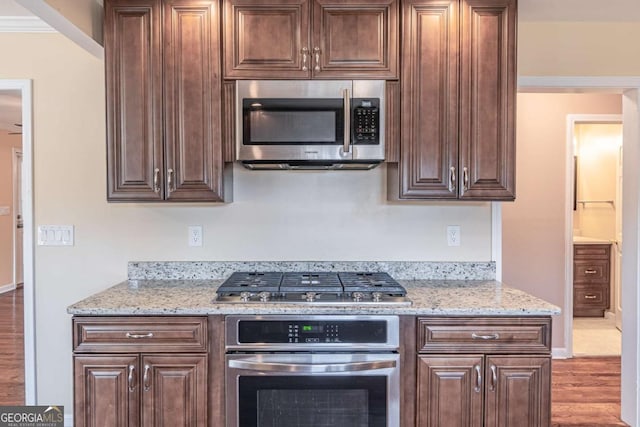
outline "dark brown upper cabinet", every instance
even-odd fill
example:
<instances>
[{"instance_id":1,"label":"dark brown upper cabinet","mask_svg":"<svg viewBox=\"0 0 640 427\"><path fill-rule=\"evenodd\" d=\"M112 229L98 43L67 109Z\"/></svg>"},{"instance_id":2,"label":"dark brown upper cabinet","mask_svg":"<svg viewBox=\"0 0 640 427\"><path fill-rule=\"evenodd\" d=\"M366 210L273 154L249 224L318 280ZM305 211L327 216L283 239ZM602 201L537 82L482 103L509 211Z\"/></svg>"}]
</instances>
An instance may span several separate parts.
<instances>
[{"instance_id":1,"label":"dark brown upper cabinet","mask_svg":"<svg viewBox=\"0 0 640 427\"><path fill-rule=\"evenodd\" d=\"M399 163L389 165L389 197L395 199L515 200L515 106L516 84L516 0L404 0L402 12L401 129Z\"/></svg>"},{"instance_id":2,"label":"dark brown upper cabinet","mask_svg":"<svg viewBox=\"0 0 640 427\"><path fill-rule=\"evenodd\" d=\"M221 134L221 102L220 9L218 0L105 0L105 22L104 31L106 72L108 201L224 201L223 174L224 167Z\"/></svg>"},{"instance_id":3,"label":"dark brown upper cabinet","mask_svg":"<svg viewBox=\"0 0 640 427\"><path fill-rule=\"evenodd\" d=\"M224 0L225 31L224 44L224 77L233 79L256 78L276 79L291 78L357 78L396 79L398 71L398 0Z\"/></svg>"}]
</instances>

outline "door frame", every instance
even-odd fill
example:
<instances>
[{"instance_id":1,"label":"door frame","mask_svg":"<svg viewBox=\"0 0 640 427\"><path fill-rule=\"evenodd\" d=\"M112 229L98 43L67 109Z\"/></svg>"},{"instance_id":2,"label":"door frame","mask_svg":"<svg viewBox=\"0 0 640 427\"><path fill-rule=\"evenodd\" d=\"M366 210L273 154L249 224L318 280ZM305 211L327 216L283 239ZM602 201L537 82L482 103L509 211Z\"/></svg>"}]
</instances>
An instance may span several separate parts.
<instances>
[{"instance_id":1,"label":"door frame","mask_svg":"<svg viewBox=\"0 0 640 427\"><path fill-rule=\"evenodd\" d=\"M29 79L0 79L0 90L17 90L21 91L22 113L22 152L23 156L22 171L22 195L23 231L24 319L25 405L36 405L36 368L35 357L36 353L35 338L35 294L34 271L34 226L33 193L33 120L32 114L33 108L32 90L33 82Z\"/></svg>"},{"instance_id":2,"label":"door frame","mask_svg":"<svg viewBox=\"0 0 640 427\"><path fill-rule=\"evenodd\" d=\"M12 214L13 218L12 225L13 223L13 289L16 289L18 285L18 276L17 272L18 268L17 258L18 259L17 249L18 233L17 228L18 222L16 213L19 200L21 189L17 187L17 182L16 178L18 170L18 157L22 163L23 155L22 148L18 149L16 148L12 148L12 177L13 181L12 185L13 197L13 210ZM23 180L20 179L20 185Z\"/></svg>"},{"instance_id":3,"label":"door frame","mask_svg":"<svg viewBox=\"0 0 640 427\"><path fill-rule=\"evenodd\" d=\"M566 157L565 194L574 196L572 197L566 197L565 204L565 282L564 286L565 294L565 298L564 311L567 315L565 323L565 338L567 357L573 357L573 323L568 315L573 313L573 231L574 227L573 216L573 208L575 195L573 195L574 189L575 168L574 157L576 155L574 143L575 134L574 130L576 124L585 123L600 124L619 123L624 126L622 114L568 114L566 120ZM621 209L623 206L616 206L616 209Z\"/></svg>"},{"instance_id":4,"label":"door frame","mask_svg":"<svg viewBox=\"0 0 640 427\"><path fill-rule=\"evenodd\" d=\"M633 426L640 426L640 409L637 404L640 393L640 321L637 314L640 306L640 278L639 274L640 258L639 232L640 228L640 165L640 76L619 77L615 76L594 77L576 76L520 76L518 80L518 92L541 93L551 93L574 92L580 93L605 92L622 94L624 164L623 169L625 185L623 189L623 228L624 232L623 245L622 279L628 283L623 289L622 297L627 305L623 311L622 346L621 404L622 420ZM565 335L565 348L569 337ZM566 354L567 348L559 349Z\"/></svg>"}]
</instances>

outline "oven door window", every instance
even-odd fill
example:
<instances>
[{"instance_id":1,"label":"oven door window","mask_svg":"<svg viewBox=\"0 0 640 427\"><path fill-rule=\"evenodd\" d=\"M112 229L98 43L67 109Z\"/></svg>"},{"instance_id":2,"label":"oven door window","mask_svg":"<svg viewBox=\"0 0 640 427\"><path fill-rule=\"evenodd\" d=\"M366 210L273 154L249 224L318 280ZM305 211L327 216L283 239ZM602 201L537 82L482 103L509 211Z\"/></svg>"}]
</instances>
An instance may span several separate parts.
<instances>
[{"instance_id":1,"label":"oven door window","mask_svg":"<svg viewBox=\"0 0 640 427\"><path fill-rule=\"evenodd\" d=\"M385 427L387 423L387 376L243 376L238 378L239 384L239 427Z\"/></svg>"},{"instance_id":2,"label":"oven door window","mask_svg":"<svg viewBox=\"0 0 640 427\"><path fill-rule=\"evenodd\" d=\"M342 144L344 136L344 112L342 99L325 98L279 99L256 98L252 99L243 99L243 145L260 145L271 144L275 145Z\"/></svg>"}]
</instances>

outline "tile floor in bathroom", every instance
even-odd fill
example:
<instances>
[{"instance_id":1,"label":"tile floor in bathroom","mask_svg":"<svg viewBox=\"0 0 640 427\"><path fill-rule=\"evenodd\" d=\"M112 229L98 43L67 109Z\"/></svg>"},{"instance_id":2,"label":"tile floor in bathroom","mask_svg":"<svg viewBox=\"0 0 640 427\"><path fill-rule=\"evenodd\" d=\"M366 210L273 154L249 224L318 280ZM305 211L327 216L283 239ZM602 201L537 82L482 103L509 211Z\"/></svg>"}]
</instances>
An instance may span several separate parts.
<instances>
[{"instance_id":1,"label":"tile floor in bathroom","mask_svg":"<svg viewBox=\"0 0 640 427\"><path fill-rule=\"evenodd\" d=\"M573 350L574 356L616 356L621 354L621 332L616 328L614 317L608 318L577 317L573 319Z\"/></svg>"}]
</instances>

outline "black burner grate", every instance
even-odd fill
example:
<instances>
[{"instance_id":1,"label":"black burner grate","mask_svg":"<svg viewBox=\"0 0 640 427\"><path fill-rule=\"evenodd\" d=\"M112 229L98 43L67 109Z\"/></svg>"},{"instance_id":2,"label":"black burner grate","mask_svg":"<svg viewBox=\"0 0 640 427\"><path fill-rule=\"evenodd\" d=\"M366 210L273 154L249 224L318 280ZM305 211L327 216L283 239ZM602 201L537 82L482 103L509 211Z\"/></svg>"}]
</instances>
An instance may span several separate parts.
<instances>
[{"instance_id":1,"label":"black burner grate","mask_svg":"<svg viewBox=\"0 0 640 427\"><path fill-rule=\"evenodd\" d=\"M318 292L342 294L343 288L341 283L337 274L328 272L293 272L289 273L284 273L283 279L280 288L281 293L302 292Z\"/></svg>"},{"instance_id":2,"label":"black burner grate","mask_svg":"<svg viewBox=\"0 0 640 427\"><path fill-rule=\"evenodd\" d=\"M280 284L282 280L283 273L277 272L234 272L218 289L218 294L225 295L242 292L278 292Z\"/></svg>"},{"instance_id":3,"label":"black burner grate","mask_svg":"<svg viewBox=\"0 0 640 427\"><path fill-rule=\"evenodd\" d=\"M344 291L348 293L357 292L380 292L386 294L397 296L406 296L406 290L396 281L386 273L382 272L342 272L338 274L344 288Z\"/></svg>"}]
</instances>

